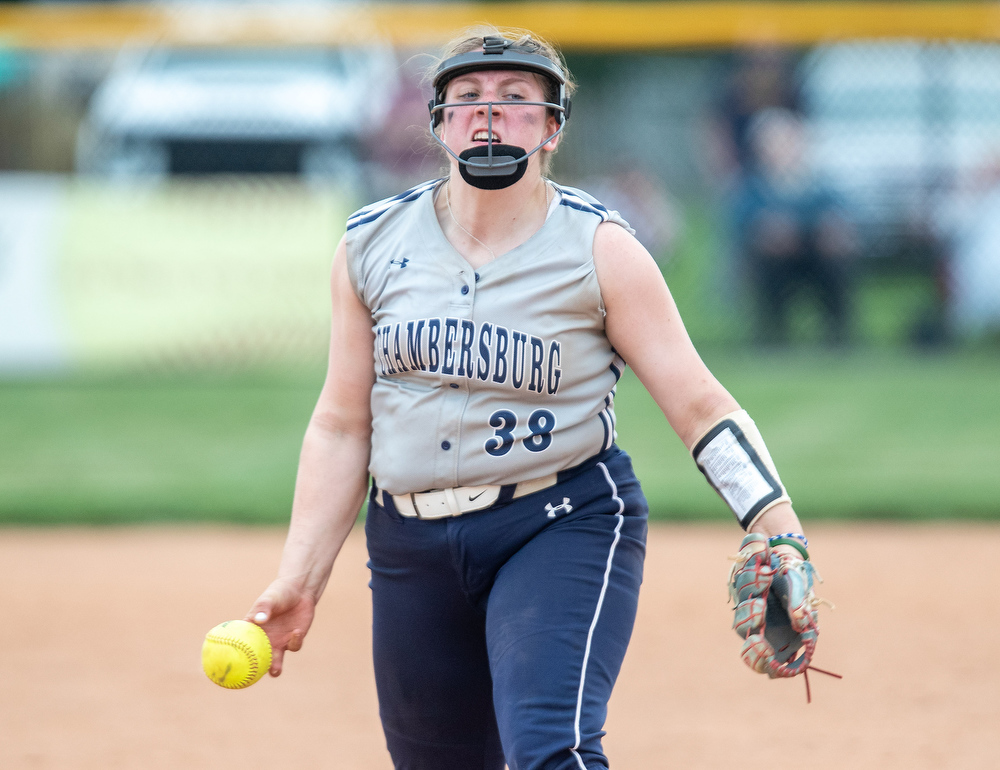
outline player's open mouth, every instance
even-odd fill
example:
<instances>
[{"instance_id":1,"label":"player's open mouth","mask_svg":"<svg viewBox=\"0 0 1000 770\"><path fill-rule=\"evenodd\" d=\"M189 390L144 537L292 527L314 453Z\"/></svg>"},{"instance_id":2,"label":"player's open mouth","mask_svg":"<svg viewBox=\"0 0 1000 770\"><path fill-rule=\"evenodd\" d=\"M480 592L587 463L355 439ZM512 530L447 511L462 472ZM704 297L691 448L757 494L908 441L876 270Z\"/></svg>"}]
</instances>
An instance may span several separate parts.
<instances>
[{"instance_id":1,"label":"player's open mouth","mask_svg":"<svg viewBox=\"0 0 1000 770\"><path fill-rule=\"evenodd\" d=\"M472 138L472 141L477 142L488 142L491 137L491 133L487 130L480 130L475 132ZM500 137L494 132L492 132L492 141L495 143L500 143Z\"/></svg>"}]
</instances>

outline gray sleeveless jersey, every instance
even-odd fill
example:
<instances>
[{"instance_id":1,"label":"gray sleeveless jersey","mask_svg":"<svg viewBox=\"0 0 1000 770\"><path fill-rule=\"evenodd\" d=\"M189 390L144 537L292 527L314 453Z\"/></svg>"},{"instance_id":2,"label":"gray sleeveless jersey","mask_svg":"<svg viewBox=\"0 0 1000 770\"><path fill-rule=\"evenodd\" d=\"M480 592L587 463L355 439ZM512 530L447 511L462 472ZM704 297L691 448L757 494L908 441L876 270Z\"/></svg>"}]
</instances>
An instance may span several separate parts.
<instances>
[{"instance_id":1,"label":"gray sleeveless jersey","mask_svg":"<svg viewBox=\"0 0 1000 770\"><path fill-rule=\"evenodd\" d=\"M442 182L437 179L362 209L348 219L346 240L349 275L359 297L371 311L374 325L376 381L372 393L373 432L370 471L380 488L395 494L469 485L509 483L543 476L579 463L611 445L615 437L614 388L624 366L605 336L603 307L592 254L595 231L600 222L611 221L628 228L628 223L580 190L558 186L560 201L539 231L521 246L474 270L445 238L434 212L434 191Z\"/></svg>"}]
</instances>

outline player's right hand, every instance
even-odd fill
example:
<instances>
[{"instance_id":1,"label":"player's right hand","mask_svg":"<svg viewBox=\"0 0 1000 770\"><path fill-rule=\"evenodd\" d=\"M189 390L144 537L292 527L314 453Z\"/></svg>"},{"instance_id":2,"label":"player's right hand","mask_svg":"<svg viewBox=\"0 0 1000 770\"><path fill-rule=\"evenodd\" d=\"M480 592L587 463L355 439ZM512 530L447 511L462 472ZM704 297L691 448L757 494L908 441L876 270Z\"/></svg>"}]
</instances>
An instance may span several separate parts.
<instances>
[{"instance_id":1,"label":"player's right hand","mask_svg":"<svg viewBox=\"0 0 1000 770\"><path fill-rule=\"evenodd\" d=\"M313 620L315 609L315 598L295 582L286 578L278 578L269 586L253 604L245 617L246 621L254 623L263 628L272 644L272 660L269 672L271 676L277 677L282 672L284 651L297 652L300 648Z\"/></svg>"}]
</instances>

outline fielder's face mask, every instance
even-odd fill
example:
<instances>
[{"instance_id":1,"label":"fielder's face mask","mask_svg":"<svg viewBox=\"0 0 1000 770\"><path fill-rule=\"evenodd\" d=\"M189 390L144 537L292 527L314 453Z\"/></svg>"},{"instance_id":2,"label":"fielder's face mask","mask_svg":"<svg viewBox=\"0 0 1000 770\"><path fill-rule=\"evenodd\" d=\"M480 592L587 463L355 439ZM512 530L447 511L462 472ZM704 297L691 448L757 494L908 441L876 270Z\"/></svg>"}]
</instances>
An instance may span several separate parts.
<instances>
[{"instance_id":1,"label":"fielder's face mask","mask_svg":"<svg viewBox=\"0 0 1000 770\"><path fill-rule=\"evenodd\" d=\"M433 79L434 97L429 101L431 135L458 162L461 175L470 185L482 189L501 189L511 186L523 177L530 156L540 151L544 145L561 133L570 113L570 99L566 94L566 79L561 67L529 46L516 44L501 37L489 36L483 38L483 50L460 54L445 60L438 68ZM500 103L506 108L513 106L543 106L553 110L559 128L530 151L517 146L493 143L492 127L494 102L464 102L448 103L445 95L447 84L456 77L475 71L504 69L526 71L541 75L556 85L558 103L522 101ZM441 124L445 108L487 106L489 138L486 145L469 148L457 155L443 143L434 129Z\"/></svg>"}]
</instances>

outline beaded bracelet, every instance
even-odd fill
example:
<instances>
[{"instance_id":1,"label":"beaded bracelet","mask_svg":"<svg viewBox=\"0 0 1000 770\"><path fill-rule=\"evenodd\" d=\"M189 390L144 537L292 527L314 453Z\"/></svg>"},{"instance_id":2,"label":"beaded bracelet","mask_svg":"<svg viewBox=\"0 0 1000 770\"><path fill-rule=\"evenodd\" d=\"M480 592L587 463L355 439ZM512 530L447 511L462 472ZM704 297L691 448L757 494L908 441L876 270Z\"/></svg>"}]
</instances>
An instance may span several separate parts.
<instances>
[{"instance_id":1,"label":"beaded bracelet","mask_svg":"<svg viewBox=\"0 0 1000 770\"><path fill-rule=\"evenodd\" d=\"M774 537L768 538L768 546L783 545L787 545L793 548L799 552L804 560L809 561L809 556L806 547L793 536L780 535Z\"/></svg>"},{"instance_id":2,"label":"beaded bracelet","mask_svg":"<svg viewBox=\"0 0 1000 770\"><path fill-rule=\"evenodd\" d=\"M771 542L780 538L794 538L801 541L806 548L808 548L808 541L805 535L800 533L794 533L791 532L777 535L768 538L769 542Z\"/></svg>"}]
</instances>

